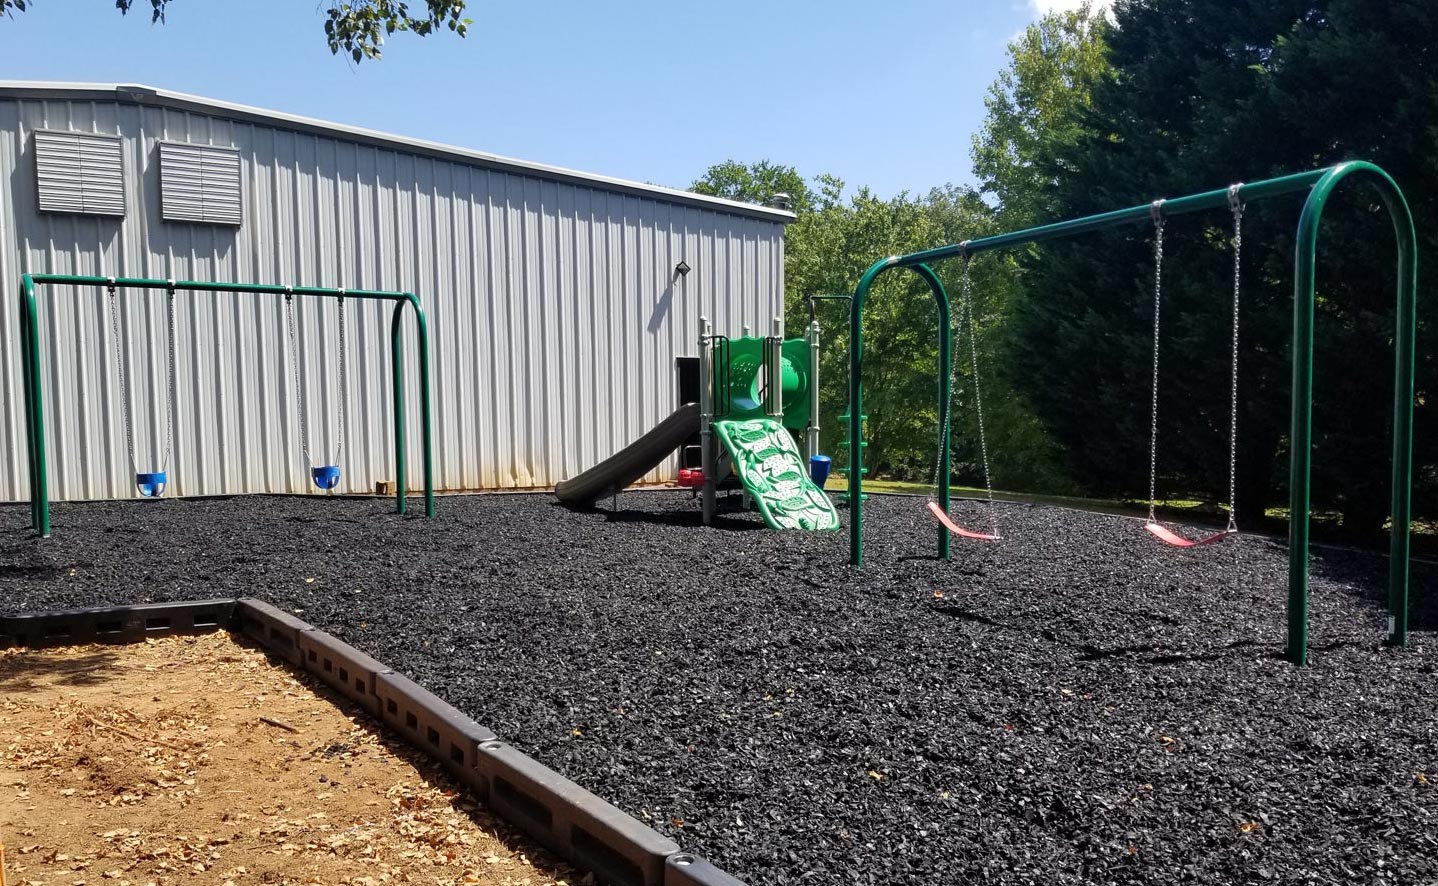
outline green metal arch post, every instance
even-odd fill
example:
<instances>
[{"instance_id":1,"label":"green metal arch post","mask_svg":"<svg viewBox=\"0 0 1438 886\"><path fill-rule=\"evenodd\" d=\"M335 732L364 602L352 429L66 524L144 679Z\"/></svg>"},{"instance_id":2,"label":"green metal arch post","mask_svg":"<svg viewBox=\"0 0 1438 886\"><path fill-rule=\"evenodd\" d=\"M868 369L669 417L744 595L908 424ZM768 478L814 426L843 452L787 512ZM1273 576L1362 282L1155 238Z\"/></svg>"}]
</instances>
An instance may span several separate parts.
<instances>
[{"instance_id":1,"label":"green metal arch post","mask_svg":"<svg viewBox=\"0 0 1438 886\"><path fill-rule=\"evenodd\" d=\"M851 564L862 566L862 516L863 506L862 483L862 309L873 283L881 273L890 268L903 266L900 257L894 256L876 262L866 271L856 288L851 304L850 365L849 381L850 389L850 469L848 473L850 519ZM942 420L950 411L952 364L950 305L945 288L935 272L924 262L909 265L929 286L936 300L939 317L939 370L938 399L939 417L938 492L939 504L947 512L950 501L950 470L949 423ZM951 554L949 533L941 526L937 528L938 556L947 560Z\"/></svg>"},{"instance_id":2,"label":"green metal arch post","mask_svg":"<svg viewBox=\"0 0 1438 886\"><path fill-rule=\"evenodd\" d=\"M1316 257L1320 223L1327 201L1339 183L1352 174L1361 174L1376 187L1393 223L1398 250L1393 411L1391 532L1389 575L1389 645L1405 646L1407 642L1410 526L1412 426L1416 321L1416 234L1411 213L1401 190L1386 172L1372 163L1356 161L1333 166L1315 183L1306 200L1299 220L1295 253L1290 482L1288 641L1286 657L1299 666L1307 662L1308 569L1313 369Z\"/></svg>"},{"instance_id":3,"label":"green metal arch post","mask_svg":"<svg viewBox=\"0 0 1438 886\"><path fill-rule=\"evenodd\" d=\"M20 300L23 376L31 500L32 529L41 537L49 537L51 530L43 408L43 380L40 363L39 327L35 293L36 285L55 284L108 286L119 288L160 288L184 291L248 293L284 296L339 297L396 302L392 318L392 374L395 399L396 509L402 515L406 510L405 490L403 352L400 328L404 305L412 305L416 320L419 355L424 484L427 517L434 517L431 415L429 396L429 346L426 320L420 300L413 293L376 290L349 290L314 287L290 287L268 284L179 281L136 278L111 278L91 275L27 274L23 275Z\"/></svg>"},{"instance_id":4,"label":"green metal arch post","mask_svg":"<svg viewBox=\"0 0 1438 886\"><path fill-rule=\"evenodd\" d=\"M417 296L406 292L403 299L397 300L393 310L391 327L392 377L394 408L394 434L397 513L406 513L406 457L402 330L403 310L407 303L413 307L416 321L420 368L419 372L424 483L425 489L426 516L432 518L434 514L432 471L432 445L430 407L429 348L426 318Z\"/></svg>"},{"instance_id":5,"label":"green metal arch post","mask_svg":"<svg viewBox=\"0 0 1438 886\"><path fill-rule=\"evenodd\" d=\"M32 528L43 537L50 535L50 517L48 503L48 483L43 426L43 405L40 395L41 381L38 350L38 327L34 281L30 275L25 275L22 280L21 321L23 380L25 388L26 429L31 497Z\"/></svg>"}]
</instances>

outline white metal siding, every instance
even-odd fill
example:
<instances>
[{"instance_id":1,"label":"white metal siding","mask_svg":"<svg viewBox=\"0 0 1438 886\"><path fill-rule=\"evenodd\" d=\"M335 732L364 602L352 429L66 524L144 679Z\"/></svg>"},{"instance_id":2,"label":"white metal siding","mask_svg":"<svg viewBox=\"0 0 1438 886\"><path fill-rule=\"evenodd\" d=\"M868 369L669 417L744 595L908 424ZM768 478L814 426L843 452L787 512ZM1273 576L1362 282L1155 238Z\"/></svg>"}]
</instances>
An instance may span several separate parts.
<instances>
[{"instance_id":1,"label":"white metal siding","mask_svg":"<svg viewBox=\"0 0 1438 886\"><path fill-rule=\"evenodd\" d=\"M4 462L0 493L9 501L28 497L16 299L20 274L45 272L407 290L421 298L429 321L436 488L448 490L544 487L571 476L639 436L673 408L676 398L674 357L694 353L701 314L732 335L746 324L762 330L782 304L782 224L611 190L182 110L110 101L0 99L0 182L26 181L34 165L27 147L34 132L46 129L121 136L129 214L124 218L39 214L33 187L12 188L0 205L0 279L9 308L1 311ZM177 379L172 489L178 495L310 491L301 455L291 360L303 366L315 455L336 445L339 386L335 303L297 298L298 355L290 355L280 297L180 292L176 295ZM133 496L115 362L102 289L48 286L38 290L52 498L83 499ZM349 400L341 491L371 491L376 480L393 478L388 305L349 301ZM157 164L161 142L234 148L239 158L245 221L237 227L164 221ZM144 471L156 463L165 441L165 293L121 292L122 357L132 378L137 464ZM412 320L405 321L410 486L421 481L417 356ZM671 463L645 478L654 482L674 476ZM681 258L694 269L685 278L672 273Z\"/></svg>"},{"instance_id":2,"label":"white metal siding","mask_svg":"<svg viewBox=\"0 0 1438 886\"><path fill-rule=\"evenodd\" d=\"M59 132L37 131L34 136L34 159L39 211L50 212L124 216L125 212L121 140L117 138Z\"/></svg>"},{"instance_id":3,"label":"white metal siding","mask_svg":"<svg viewBox=\"0 0 1438 886\"><path fill-rule=\"evenodd\" d=\"M239 225L243 217L240 155L238 151L231 149L166 142L159 144L162 216L165 221Z\"/></svg>"}]
</instances>

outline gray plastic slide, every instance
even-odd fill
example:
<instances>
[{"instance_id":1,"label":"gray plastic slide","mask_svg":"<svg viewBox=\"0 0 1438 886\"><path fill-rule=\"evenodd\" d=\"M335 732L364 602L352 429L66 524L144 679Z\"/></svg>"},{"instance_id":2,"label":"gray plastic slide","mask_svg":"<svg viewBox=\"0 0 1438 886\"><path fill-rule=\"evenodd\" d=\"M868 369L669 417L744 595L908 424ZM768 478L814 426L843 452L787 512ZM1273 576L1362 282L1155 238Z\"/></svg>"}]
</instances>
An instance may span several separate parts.
<instances>
[{"instance_id":1,"label":"gray plastic slide","mask_svg":"<svg viewBox=\"0 0 1438 886\"><path fill-rule=\"evenodd\" d=\"M690 403L681 407L633 443L591 468L557 485L554 493L562 503L585 505L615 494L645 475L700 430L699 405Z\"/></svg>"}]
</instances>

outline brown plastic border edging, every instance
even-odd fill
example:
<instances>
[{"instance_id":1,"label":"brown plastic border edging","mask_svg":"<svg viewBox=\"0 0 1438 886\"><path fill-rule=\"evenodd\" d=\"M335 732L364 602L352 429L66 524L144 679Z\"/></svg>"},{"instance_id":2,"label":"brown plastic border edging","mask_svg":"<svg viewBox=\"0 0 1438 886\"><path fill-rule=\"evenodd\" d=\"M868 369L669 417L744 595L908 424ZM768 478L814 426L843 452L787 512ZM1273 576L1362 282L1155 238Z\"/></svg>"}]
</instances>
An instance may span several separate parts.
<instances>
[{"instance_id":1,"label":"brown plastic border edging","mask_svg":"<svg viewBox=\"0 0 1438 886\"><path fill-rule=\"evenodd\" d=\"M412 681L350 645L259 599L239 598L104 607L0 616L0 649L16 646L35 648L85 643L130 643L153 637L211 632L222 628L256 641L263 649L316 676L435 760L473 790L495 813L576 865L617 886L744 886L743 882L717 868L578 785L498 739L495 734Z\"/></svg>"}]
</instances>

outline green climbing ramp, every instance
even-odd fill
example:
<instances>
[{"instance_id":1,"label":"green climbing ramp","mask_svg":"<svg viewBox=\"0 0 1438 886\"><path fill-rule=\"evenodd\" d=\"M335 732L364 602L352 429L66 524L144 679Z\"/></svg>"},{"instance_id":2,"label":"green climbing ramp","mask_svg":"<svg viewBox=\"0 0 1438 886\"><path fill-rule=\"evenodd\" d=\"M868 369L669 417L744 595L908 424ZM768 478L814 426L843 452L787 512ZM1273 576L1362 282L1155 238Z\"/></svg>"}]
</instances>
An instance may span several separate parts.
<instances>
[{"instance_id":1,"label":"green climbing ramp","mask_svg":"<svg viewBox=\"0 0 1438 886\"><path fill-rule=\"evenodd\" d=\"M830 530L839 529L839 517L827 495L811 481L802 456L789 432L777 421L766 418L716 421L712 427L731 457L735 472L755 502L766 525L774 529Z\"/></svg>"}]
</instances>

